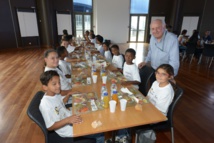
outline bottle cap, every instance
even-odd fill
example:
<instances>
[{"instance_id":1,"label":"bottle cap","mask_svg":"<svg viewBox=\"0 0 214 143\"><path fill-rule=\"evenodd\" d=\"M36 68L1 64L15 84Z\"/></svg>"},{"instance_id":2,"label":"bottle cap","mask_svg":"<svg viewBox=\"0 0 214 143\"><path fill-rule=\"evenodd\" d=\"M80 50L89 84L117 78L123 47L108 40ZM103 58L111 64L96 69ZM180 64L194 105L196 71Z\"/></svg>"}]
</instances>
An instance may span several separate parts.
<instances>
[{"instance_id":1,"label":"bottle cap","mask_svg":"<svg viewBox=\"0 0 214 143\"><path fill-rule=\"evenodd\" d=\"M115 90L113 90L113 94L117 94L117 91Z\"/></svg>"},{"instance_id":2,"label":"bottle cap","mask_svg":"<svg viewBox=\"0 0 214 143\"><path fill-rule=\"evenodd\" d=\"M108 93L106 92L104 92L104 96L108 96Z\"/></svg>"}]
</instances>

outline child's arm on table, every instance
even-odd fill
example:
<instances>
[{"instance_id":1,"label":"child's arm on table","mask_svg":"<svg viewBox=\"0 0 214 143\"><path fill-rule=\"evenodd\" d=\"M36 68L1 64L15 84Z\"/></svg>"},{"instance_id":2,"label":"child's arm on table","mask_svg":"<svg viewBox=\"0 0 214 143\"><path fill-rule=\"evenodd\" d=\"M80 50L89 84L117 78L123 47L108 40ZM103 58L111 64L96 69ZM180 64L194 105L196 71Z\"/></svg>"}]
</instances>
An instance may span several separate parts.
<instances>
[{"instance_id":1,"label":"child's arm on table","mask_svg":"<svg viewBox=\"0 0 214 143\"><path fill-rule=\"evenodd\" d=\"M137 85L141 83L138 81L122 81L121 85L125 87L133 85Z\"/></svg>"},{"instance_id":2,"label":"child's arm on table","mask_svg":"<svg viewBox=\"0 0 214 143\"><path fill-rule=\"evenodd\" d=\"M55 130L60 128L68 124L73 124L82 122L82 118L81 117L76 115L72 115L72 116L66 118L54 123L51 127L48 128L49 131Z\"/></svg>"}]
</instances>

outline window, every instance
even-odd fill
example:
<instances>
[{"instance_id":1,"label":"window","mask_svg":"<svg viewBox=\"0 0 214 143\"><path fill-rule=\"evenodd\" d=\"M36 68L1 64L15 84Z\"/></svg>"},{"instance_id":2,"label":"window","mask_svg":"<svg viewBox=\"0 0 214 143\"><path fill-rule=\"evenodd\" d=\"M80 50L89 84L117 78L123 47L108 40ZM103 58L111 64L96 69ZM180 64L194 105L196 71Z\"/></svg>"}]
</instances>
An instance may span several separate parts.
<instances>
[{"instance_id":1,"label":"window","mask_svg":"<svg viewBox=\"0 0 214 143\"><path fill-rule=\"evenodd\" d=\"M88 13L92 12L92 0L73 0L74 10L74 12L81 12Z\"/></svg>"},{"instance_id":2,"label":"window","mask_svg":"<svg viewBox=\"0 0 214 143\"><path fill-rule=\"evenodd\" d=\"M149 4L149 0L131 0L131 8L130 13L133 14L148 14Z\"/></svg>"},{"instance_id":3,"label":"window","mask_svg":"<svg viewBox=\"0 0 214 143\"><path fill-rule=\"evenodd\" d=\"M147 20L149 8L149 0L131 0L130 15L130 23L129 40L131 42L143 42L145 41L146 27Z\"/></svg>"},{"instance_id":4,"label":"window","mask_svg":"<svg viewBox=\"0 0 214 143\"><path fill-rule=\"evenodd\" d=\"M75 21L75 35L79 37L83 37L85 31L87 30L91 30L92 28L92 8L93 8L92 4L92 0L73 0L74 4L73 2L74 9Z\"/></svg>"}]
</instances>

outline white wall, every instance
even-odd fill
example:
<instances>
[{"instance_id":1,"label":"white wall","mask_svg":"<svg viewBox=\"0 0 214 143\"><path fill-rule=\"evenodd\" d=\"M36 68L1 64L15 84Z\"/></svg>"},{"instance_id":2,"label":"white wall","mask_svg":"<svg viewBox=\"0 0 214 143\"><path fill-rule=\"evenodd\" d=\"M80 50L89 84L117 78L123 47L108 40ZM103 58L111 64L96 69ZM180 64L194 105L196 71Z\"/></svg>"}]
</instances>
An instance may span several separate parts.
<instances>
[{"instance_id":1,"label":"white wall","mask_svg":"<svg viewBox=\"0 0 214 143\"><path fill-rule=\"evenodd\" d=\"M128 41L129 27L128 29L129 24L130 4L130 0L94 0L93 3L94 7L93 10L94 28L95 34L99 34L103 36L106 39L110 39L112 43L125 43Z\"/></svg>"}]
</instances>

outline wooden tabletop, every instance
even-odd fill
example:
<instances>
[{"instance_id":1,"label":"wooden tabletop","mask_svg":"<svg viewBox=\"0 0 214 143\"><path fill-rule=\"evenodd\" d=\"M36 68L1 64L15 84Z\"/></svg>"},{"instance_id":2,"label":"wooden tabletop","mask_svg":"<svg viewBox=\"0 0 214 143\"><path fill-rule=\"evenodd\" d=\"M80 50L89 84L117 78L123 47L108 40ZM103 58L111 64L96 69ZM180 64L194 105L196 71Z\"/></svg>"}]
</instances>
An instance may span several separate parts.
<instances>
[{"instance_id":1,"label":"wooden tabletop","mask_svg":"<svg viewBox=\"0 0 214 143\"><path fill-rule=\"evenodd\" d=\"M148 124L155 123L167 120L166 116L165 116L157 109L150 103L144 104L143 107L143 111L137 111L134 106L127 107L125 111L120 111L120 104L118 103L116 107L116 109L115 113L110 113L110 109L109 108L92 112L81 114L83 121L82 123L73 125L73 136L75 137L104 132L116 130L126 128L142 125ZM100 98L101 87L102 85L102 80L100 75L98 71L98 77L97 82L98 83L94 84L93 81L91 85L81 85L75 86L75 84L72 88L73 91L88 92L96 92L99 98ZM91 125L92 121L101 121L102 125L101 126L94 129ZM109 95L109 99L110 97L110 88L111 84L110 80L107 80L107 84L106 84ZM82 71L72 71L72 74L77 74L81 72ZM120 90L121 86L119 82L117 85L118 90ZM88 75L89 77L90 73L90 69L87 69ZM113 69L113 67L109 65L108 69Z\"/></svg>"}]
</instances>

